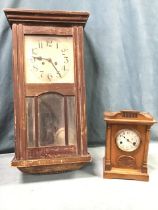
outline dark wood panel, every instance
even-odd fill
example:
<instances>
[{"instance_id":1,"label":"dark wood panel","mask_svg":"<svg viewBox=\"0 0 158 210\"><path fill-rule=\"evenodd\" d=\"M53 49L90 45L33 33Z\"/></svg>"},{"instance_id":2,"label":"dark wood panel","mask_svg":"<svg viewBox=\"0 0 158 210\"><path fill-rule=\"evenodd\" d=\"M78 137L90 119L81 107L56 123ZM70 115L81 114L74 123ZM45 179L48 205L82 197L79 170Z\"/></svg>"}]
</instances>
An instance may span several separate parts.
<instances>
[{"instance_id":1,"label":"dark wood panel","mask_svg":"<svg viewBox=\"0 0 158 210\"><path fill-rule=\"evenodd\" d=\"M31 27L28 25L29 26L24 26L24 34L36 34L43 35L41 34L50 35L59 35L68 36L72 36L73 32L72 34L72 28L70 27L55 27L45 26L41 27L37 26Z\"/></svg>"},{"instance_id":2,"label":"dark wood panel","mask_svg":"<svg viewBox=\"0 0 158 210\"><path fill-rule=\"evenodd\" d=\"M83 43L84 39L83 34L83 27L79 26L81 27L78 27L78 47L78 52L80 63L80 73L81 71L80 78L80 95L79 93L80 101L79 105L80 109L80 119L82 123L81 124L81 138L82 150L83 154L87 154L87 130L86 113L86 92L85 81L84 64L84 47Z\"/></svg>"},{"instance_id":3,"label":"dark wood panel","mask_svg":"<svg viewBox=\"0 0 158 210\"><path fill-rule=\"evenodd\" d=\"M18 32L18 73L19 79L18 83L19 82L18 86L19 86L18 92L19 96L19 108L17 111L20 113L19 118L19 127L20 149L20 153L21 159L26 159L26 143L27 145L26 136L26 118L25 99L25 95L24 78L24 68L23 70L24 63L24 59L23 57L24 53L23 44L20 43L23 43L23 25L21 24L19 24L17 28L18 29L17 34Z\"/></svg>"},{"instance_id":4,"label":"dark wood panel","mask_svg":"<svg viewBox=\"0 0 158 210\"><path fill-rule=\"evenodd\" d=\"M53 92L62 94L63 95L75 95L76 93L76 88L74 84L26 84L26 96L37 96L43 93L49 92Z\"/></svg>"},{"instance_id":5,"label":"dark wood panel","mask_svg":"<svg viewBox=\"0 0 158 210\"><path fill-rule=\"evenodd\" d=\"M48 147L32 148L28 148L27 151L27 155L29 159L42 158L50 158L50 157L62 155L62 156L67 155L65 156L70 155L75 155L76 153L76 147L73 145L69 145L71 146L58 146Z\"/></svg>"},{"instance_id":6,"label":"dark wood panel","mask_svg":"<svg viewBox=\"0 0 158 210\"><path fill-rule=\"evenodd\" d=\"M12 50L12 54L13 70L12 75L13 73L13 81L14 99L14 129L15 137L14 135L15 141L15 155L17 159L20 159L21 153L20 148L20 135L19 118L19 111L18 113L19 107L19 91L18 91L20 87L19 86L19 82L18 65L18 57L17 59L18 53L18 46L17 29L17 25L15 24L13 24L12 31L13 41Z\"/></svg>"},{"instance_id":7,"label":"dark wood panel","mask_svg":"<svg viewBox=\"0 0 158 210\"><path fill-rule=\"evenodd\" d=\"M74 37L74 51L76 59L75 61L75 65L76 81L77 90L76 111L77 109L76 122L77 138L77 142L78 154L81 154L81 126L80 109L79 105L80 103L80 77L82 69L81 70L80 72L80 57L78 53L80 53L79 51L78 34L78 27L74 27L73 29Z\"/></svg>"}]
</instances>

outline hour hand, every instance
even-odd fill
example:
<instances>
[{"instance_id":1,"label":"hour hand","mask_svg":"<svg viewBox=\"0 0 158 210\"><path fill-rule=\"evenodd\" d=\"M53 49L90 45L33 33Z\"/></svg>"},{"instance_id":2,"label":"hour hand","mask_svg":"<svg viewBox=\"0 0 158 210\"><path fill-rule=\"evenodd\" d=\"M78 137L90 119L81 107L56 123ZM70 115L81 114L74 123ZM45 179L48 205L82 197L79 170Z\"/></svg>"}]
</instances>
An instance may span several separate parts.
<instances>
[{"instance_id":1,"label":"hour hand","mask_svg":"<svg viewBox=\"0 0 158 210\"><path fill-rule=\"evenodd\" d=\"M36 59L40 61L44 60L47 61L53 65L54 65L51 59L52 58L46 58L39 56L32 56L32 57L35 61Z\"/></svg>"},{"instance_id":2,"label":"hour hand","mask_svg":"<svg viewBox=\"0 0 158 210\"><path fill-rule=\"evenodd\" d=\"M32 57L35 61L36 59L40 61L43 59L41 56L36 57L38 56L32 56Z\"/></svg>"},{"instance_id":3,"label":"hour hand","mask_svg":"<svg viewBox=\"0 0 158 210\"><path fill-rule=\"evenodd\" d=\"M39 61L44 60L45 60L52 64L52 65L56 71L60 78L61 78L61 74L60 73L54 64L51 58L44 58L40 56L36 57L38 56L33 56L33 58L39 60Z\"/></svg>"},{"instance_id":4,"label":"hour hand","mask_svg":"<svg viewBox=\"0 0 158 210\"><path fill-rule=\"evenodd\" d=\"M132 145L134 143L128 139L126 139L128 143L129 141Z\"/></svg>"},{"instance_id":5,"label":"hour hand","mask_svg":"<svg viewBox=\"0 0 158 210\"><path fill-rule=\"evenodd\" d=\"M46 58L44 58L40 56L32 56L34 60L36 59L40 61L43 60L49 60Z\"/></svg>"}]
</instances>

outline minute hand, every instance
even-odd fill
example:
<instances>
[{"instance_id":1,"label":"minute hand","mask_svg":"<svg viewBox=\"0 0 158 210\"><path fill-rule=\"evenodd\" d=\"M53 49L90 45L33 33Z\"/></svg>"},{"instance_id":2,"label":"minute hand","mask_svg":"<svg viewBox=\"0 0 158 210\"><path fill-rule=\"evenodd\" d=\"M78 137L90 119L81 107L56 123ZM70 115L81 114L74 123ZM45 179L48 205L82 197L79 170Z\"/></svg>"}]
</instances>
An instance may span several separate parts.
<instances>
[{"instance_id":1,"label":"minute hand","mask_svg":"<svg viewBox=\"0 0 158 210\"><path fill-rule=\"evenodd\" d=\"M127 142L134 143L128 139L124 136L123 135L124 139L126 139Z\"/></svg>"},{"instance_id":2,"label":"minute hand","mask_svg":"<svg viewBox=\"0 0 158 210\"><path fill-rule=\"evenodd\" d=\"M132 144L134 143L128 139L125 139Z\"/></svg>"},{"instance_id":3,"label":"minute hand","mask_svg":"<svg viewBox=\"0 0 158 210\"><path fill-rule=\"evenodd\" d=\"M61 79L61 74L60 73L52 61L52 59L50 57L49 59L45 59L50 63L51 63L54 68L55 69L57 73L60 77Z\"/></svg>"},{"instance_id":4,"label":"minute hand","mask_svg":"<svg viewBox=\"0 0 158 210\"><path fill-rule=\"evenodd\" d=\"M41 60L45 60L52 64L52 65L56 71L59 76L61 77L61 74L60 73L52 61L52 59L50 58L44 58L40 56L38 57L33 56L34 59Z\"/></svg>"}]
</instances>

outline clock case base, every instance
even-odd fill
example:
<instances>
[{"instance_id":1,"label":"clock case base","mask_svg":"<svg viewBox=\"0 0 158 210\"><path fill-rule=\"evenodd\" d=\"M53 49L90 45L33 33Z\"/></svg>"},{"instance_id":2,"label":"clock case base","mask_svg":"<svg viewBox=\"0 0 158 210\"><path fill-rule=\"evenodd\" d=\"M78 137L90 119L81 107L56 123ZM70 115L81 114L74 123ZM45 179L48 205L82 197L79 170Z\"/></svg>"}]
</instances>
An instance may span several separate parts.
<instances>
[{"instance_id":1,"label":"clock case base","mask_svg":"<svg viewBox=\"0 0 158 210\"><path fill-rule=\"evenodd\" d=\"M146 172L142 173L140 170L132 169L127 169L113 168L110 170L104 170L103 174L103 178L114 179L123 179L132 180L145 181L149 181L149 176Z\"/></svg>"},{"instance_id":2,"label":"clock case base","mask_svg":"<svg viewBox=\"0 0 158 210\"><path fill-rule=\"evenodd\" d=\"M55 173L59 173L67 171L77 170L84 166L85 165L91 162L92 160L91 156L89 154L84 156L67 157L59 158L59 157L51 159L44 159L26 160L16 160L16 158L13 159L11 165L18 168L18 169L24 173L35 174L44 174Z\"/></svg>"}]
</instances>

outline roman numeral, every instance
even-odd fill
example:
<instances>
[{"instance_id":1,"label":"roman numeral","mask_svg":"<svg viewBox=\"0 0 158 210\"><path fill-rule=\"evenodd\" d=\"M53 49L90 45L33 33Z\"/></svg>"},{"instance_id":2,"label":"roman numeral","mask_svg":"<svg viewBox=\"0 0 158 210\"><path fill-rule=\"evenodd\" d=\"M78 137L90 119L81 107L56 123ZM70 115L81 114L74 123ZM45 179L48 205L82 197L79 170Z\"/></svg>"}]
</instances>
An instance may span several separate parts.
<instances>
[{"instance_id":1,"label":"roman numeral","mask_svg":"<svg viewBox=\"0 0 158 210\"><path fill-rule=\"evenodd\" d=\"M37 48L32 48L32 53L33 55L37 55Z\"/></svg>"},{"instance_id":2,"label":"roman numeral","mask_svg":"<svg viewBox=\"0 0 158 210\"><path fill-rule=\"evenodd\" d=\"M35 66L33 66L33 70L38 71L38 68Z\"/></svg>"},{"instance_id":3,"label":"roman numeral","mask_svg":"<svg viewBox=\"0 0 158 210\"><path fill-rule=\"evenodd\" d=\"M54 41L50 40L45 41L47 42L47 47L52 47L53 42Z\"/></svg>"},{"instance_id":4,"label":"roman numeral","mask_svg":"<svg viewBox=\"0 0 158 210\"><path fill-rule=\"evenodd\" d=\"M38 41L38 46L39 48L43 48L43 44L42 41Z\"/></svg>"}]
</instances>

